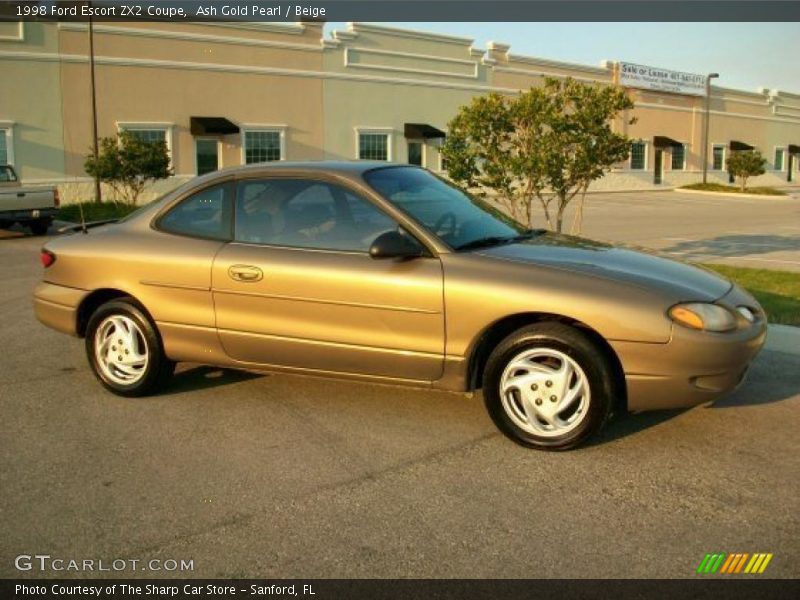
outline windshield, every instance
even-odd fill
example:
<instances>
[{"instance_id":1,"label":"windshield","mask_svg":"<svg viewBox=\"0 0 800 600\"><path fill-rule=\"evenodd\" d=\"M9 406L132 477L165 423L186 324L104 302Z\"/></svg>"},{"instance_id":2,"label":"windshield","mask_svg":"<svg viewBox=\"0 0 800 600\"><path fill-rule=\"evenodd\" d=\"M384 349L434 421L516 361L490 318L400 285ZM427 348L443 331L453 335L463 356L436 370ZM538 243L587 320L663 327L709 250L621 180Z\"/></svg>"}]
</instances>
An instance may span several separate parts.
<instances>
[{"instance_id":1,"label":"windshield","mask_svg":"<svg viewBox=\"0 0 800 600\"><path fill-rule=\"evenodd\" d=\"M510 241L528 233L527 229L484 201L469 196L454 186L422 169L411 167L391 167L372 170L365 173L364 178L376 191L456 250L472 248Z\"/></svg>"}]
</instances>

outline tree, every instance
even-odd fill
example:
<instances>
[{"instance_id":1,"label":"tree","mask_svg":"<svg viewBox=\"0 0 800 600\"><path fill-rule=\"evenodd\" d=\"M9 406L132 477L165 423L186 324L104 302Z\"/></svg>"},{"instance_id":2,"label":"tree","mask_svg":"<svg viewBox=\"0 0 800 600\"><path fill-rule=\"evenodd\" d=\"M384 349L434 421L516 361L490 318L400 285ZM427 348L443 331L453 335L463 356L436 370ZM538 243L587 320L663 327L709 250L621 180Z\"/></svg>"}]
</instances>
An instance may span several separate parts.
<instances>
[{"instance_id":1,"label":"tree","mask_svg":"<svg viewBox=\"0 0 800 600\"><path fill-rule=\"evenodd\" d=\"M115 137L102 138L98 157L91 154L85 159L85 169L88 174L109 185L114 191L118 199L130 205L135 205L139 196L148 183L160 179L164 179L172 174L166 143L162 141L145 141L128 131L122 131Z\"/></svg>"},{"instance_id":2,"label":"tree","mask_svg":"<svg viewBox=\"0 0 800 600\"><path fill-rule=\"evenodd\" d=\"M742 193L746 190L747 181L749 177L761 175L765 173L765 166L766 160L758 150L732 152L730 156L727 160L727 171L734 177L740 178Z\"/></svg>"},{"instance_id":3,"label":"tree","mask_svg":"<svg viewBox=\"0 0 800 600\"><path fill-rule=\"evenodd\" d=\"M599 178L615 164L627 159L630 149L630 138L612 130L612 123L622 112L633 108L633 103L622 89L610 86L584 84L571 79L546 78L543 87L532 88L518 96L502 96L496 93L474 98L470 104L462 107L448 125L449 132L440 152L447 161L449 175L454 182L481 196L494 198L517 220L532 226L533 207L538 199L549 227L561 232L566 208L576 195L581 194L580 208L576 214L576 223L580 222L584 197L590 183ZM636 119L626 121L632 125Z\"/></svg>"}]
</instances>

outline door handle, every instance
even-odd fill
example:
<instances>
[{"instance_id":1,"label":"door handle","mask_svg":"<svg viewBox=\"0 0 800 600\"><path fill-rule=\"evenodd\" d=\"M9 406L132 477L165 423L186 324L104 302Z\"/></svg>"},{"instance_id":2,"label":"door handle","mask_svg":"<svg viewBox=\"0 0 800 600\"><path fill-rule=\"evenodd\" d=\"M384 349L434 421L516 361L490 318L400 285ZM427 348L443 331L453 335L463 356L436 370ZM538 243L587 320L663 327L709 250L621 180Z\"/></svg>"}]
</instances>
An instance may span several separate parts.
<instances>
[{"instance_id":1,"label":"door handle","mask_svg":"<svg viewBox=\"0 0 800 600\"><path fill-rule=\"evenodd\" d=\"M244 282L255 282L260 281L263 277L263 271L258 267L247 265L233 265L228 270L229 277L237 281Z\"/></svg>"}]
</instances>

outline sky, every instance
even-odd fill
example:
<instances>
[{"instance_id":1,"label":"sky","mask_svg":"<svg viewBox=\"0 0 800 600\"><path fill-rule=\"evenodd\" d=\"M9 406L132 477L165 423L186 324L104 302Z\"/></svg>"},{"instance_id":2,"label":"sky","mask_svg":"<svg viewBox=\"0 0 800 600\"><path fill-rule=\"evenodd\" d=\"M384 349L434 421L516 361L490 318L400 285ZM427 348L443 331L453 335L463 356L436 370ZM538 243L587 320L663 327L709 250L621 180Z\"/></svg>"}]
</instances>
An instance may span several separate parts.
<instances>
[{"instance_id":1,"label":"sky","mask_svg":"<svg viewBox=\"0 0 800 600\"><path fill-rule=\"evenodd\" d=\"M475 46L483 49L489 40L511 44L511 53L597 66L603 60L626 61L662 68L704 74L715 72L720 74L718 85L752 91L762 87L787 91L800 94L800 23L507 23L442 23L386 23L391 26L462 36L475 39ZM345 23L327 23L326 31L347 28Z\"/></svg>"}]
</instances>

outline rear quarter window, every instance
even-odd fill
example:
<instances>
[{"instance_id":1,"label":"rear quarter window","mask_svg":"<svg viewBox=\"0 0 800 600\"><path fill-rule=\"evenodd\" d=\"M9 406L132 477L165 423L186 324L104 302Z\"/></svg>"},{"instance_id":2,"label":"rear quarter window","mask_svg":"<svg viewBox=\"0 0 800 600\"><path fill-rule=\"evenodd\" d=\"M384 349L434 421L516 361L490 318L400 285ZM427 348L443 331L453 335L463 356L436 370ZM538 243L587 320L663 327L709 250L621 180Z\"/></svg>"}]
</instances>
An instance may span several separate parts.
<instances>
[{"instance_id":1,"label":"rear quarter window","mask_svg":"<svg viewBox=\"0 0 800 600\"><path fill-rule=\"evenodd\" d=\"M226 240L231 239L232 209L233 187L231 183L227 182L201 190L181 201L160 218L157 224L158 229L166 232L193 237Z\"/></svg>"}]
</instances>

